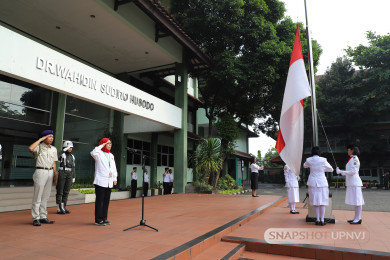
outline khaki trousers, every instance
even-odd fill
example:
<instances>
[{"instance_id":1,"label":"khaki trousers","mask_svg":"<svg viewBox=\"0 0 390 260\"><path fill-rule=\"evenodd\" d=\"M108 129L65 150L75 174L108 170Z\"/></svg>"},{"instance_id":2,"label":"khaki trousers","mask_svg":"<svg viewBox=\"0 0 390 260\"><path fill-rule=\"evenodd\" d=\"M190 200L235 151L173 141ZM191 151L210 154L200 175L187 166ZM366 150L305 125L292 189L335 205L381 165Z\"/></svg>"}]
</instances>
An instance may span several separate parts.
<instances>
[{"instance_id":1,"label":"khaki trousers","mask_svg":"<svg viewBox=\"0 0 390 260\"><path fill-rule=\"evenodd\" d=\"M47 202L50 196L53 179L53 170L36 169L33 175L34 187L34 191L32 203L32 219L37 220L47 218L47 212L46 208L47 206Z\"/></svg>"}]
</instances>

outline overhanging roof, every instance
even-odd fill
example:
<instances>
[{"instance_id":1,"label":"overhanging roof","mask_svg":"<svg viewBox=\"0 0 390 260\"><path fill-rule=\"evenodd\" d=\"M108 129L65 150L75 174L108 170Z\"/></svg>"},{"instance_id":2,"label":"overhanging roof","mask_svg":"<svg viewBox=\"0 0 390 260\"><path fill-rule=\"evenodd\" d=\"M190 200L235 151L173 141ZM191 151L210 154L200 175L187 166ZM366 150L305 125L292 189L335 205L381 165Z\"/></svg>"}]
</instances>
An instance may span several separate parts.
<instances>
[{"instance_id":1,"label":"overhanging roof","mask_svg":"<svg viewBox=\"0 0 390 260\"><path fill-rule=\"evenodd\" d=\"M15 0L11 1L0 1L0 22L5 24L65 53L106 72L114 75L127 72L138 71L167 66L175 68L175 63L181 63L181 53L173 54L163 48L163 42L168 42L188 50L187 62L192 65L191 69L204 68L207 64L207 58L200 49L185 33L156 1L150 0L138 0L123 7L127 11L120 14L114 11L115 0L33 0ZM154 32L160 32L165 31L168 35L162 39L157 37L158 42L155 41ZM139 15L133 17L129 14Z\"/></svg>"}]
</instances>

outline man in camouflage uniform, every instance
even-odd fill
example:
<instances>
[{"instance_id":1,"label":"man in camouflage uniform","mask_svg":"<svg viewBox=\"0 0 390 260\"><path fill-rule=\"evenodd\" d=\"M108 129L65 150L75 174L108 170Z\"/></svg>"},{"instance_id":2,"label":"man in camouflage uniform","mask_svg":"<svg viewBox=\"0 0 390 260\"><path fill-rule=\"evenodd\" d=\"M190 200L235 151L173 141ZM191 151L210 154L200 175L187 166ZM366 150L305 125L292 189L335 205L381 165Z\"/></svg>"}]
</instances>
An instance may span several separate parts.
<instances>
[{"instance_id":1,"label":"man in camouflage uniform","mask_svg":"<svg viewBox=\"0 0 390 260\"><path fill-rule=\"evenodd\" d=\"M75 158L72 153L73 145L72 141L64 141L63 146L63 153L60 155L59 160L60 163L58 180L56 188L57 192L56 194L57 214L69 214L70 212L66 207L68 196L73 182L75 182Z\"/></svg>"}]
</instances>

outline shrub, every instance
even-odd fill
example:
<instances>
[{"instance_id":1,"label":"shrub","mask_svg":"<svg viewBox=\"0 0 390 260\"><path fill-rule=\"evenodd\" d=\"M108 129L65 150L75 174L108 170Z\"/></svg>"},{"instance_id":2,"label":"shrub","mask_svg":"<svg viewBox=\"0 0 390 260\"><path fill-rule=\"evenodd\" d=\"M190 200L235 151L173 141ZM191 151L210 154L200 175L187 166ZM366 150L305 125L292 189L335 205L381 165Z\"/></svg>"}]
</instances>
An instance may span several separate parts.
<instances>
[{"instance_id":1,"label":"shrub","mask_svg":"<svg viewBox=\"0 0 390 260\"><path fill-rule=\"evenodd\" d=\"M230 190L235 188L236 186L236 181L228 174L226 174L226 175L220 178L219 178L218 182L217 187L219 190Z\"/></svg>"}]
</instances>

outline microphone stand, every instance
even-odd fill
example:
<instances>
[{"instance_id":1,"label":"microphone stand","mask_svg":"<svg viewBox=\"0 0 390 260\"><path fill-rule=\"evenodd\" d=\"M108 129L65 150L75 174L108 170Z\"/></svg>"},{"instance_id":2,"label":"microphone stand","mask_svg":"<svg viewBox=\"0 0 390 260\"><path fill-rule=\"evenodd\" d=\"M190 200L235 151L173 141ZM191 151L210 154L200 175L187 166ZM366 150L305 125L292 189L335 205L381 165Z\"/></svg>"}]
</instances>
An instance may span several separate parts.
<instances>
[{"instance_id":1,"label":"microphone stand","mask_svg":"<svg viewBox=\"0 0 390 260\"><path fill-rule=\"evenodd\" d=\"M158 232L158 229L155 228L146 224L146 220L144 218L144 187L145 183L144 181L145 163L146 155L142 155L142 169L143 173L142 173L143 178L142 187L142 217L140 221L140 224L133 226L123 230L124 231L126 231L140 226L144 226L154 230L157 232ZM136 151L133 149L127 149L128 151L132 152ZM153 158L149 156L148 156L149 158Z\"/></svg>"}]
</instances>

